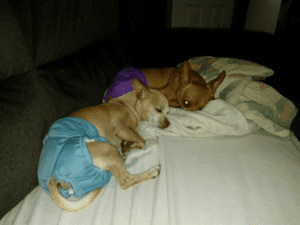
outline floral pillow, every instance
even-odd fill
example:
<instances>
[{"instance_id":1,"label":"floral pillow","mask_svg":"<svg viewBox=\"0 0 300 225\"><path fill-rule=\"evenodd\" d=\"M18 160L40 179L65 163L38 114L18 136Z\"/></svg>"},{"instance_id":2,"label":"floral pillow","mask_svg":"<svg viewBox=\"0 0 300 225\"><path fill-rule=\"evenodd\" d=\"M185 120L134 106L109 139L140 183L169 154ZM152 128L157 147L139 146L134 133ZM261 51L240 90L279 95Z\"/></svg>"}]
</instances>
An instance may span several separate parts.
<instances>
[{"instance_id":1,"label":"floral pillow","mask_svg":"<svg viewBox=\"0 0 300 225\"><path fill-rule=\"evenodd\" d=\"M204 79L208 83L215 79L219 76L221 72L225 70L227 77L233 77L238 78L238 77L242 78L251 77L252 80L263 80L270 76L274 75L274 71L264 66L245 60L241 59L229 58L218 58L210 56L203 56L201 57L196 57L188 60L190 64L192 69L200 74ZM176 67L181 67L183 63L181 63Z\"/></svg>"}]
</instances>

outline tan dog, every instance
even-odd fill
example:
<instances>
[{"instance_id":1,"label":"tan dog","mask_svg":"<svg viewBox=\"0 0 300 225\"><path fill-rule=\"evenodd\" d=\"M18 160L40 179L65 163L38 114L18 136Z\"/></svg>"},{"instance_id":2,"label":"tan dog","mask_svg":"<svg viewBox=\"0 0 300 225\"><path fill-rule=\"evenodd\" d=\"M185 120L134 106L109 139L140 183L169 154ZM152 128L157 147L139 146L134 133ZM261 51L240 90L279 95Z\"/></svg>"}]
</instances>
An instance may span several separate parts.
<instances>
[{"instance_id":1,"label":"tan dog","mask_svg":"<svg viewBox=\"0 0 300 225\"><path fill-rule=\"evenodd\" d=\"M99 135L109 141L112 145L102 142L86 142L87 147L93 160L93 164L103 170L111 172L116 178L122 189L127 189L144 181L154 178L159 175L161 167L159 164L148 171L138 175L132 175L127 172L121 154L117 151L121 144L122 140L135 144L125 147L130 148L143 148L145 144L145 140L135 131L141 121L148 121L153 123L163 129L169 126L170 124L165 115L169 112L169 107L167 99L161 92L147 87L139 80L135 78L132 83L133 87L133 91L117 98L110 99L108 103L84 108L77 110L68 116L81 118L91 123L97 128ZM102 188L97 189L89 193L82 199L76 202L69 201L60 195L58 188L68 189L71 188L70 184L63 181L57 181L52 177L49 183L49 189L51 197L57 206L67 211L72 212L81 210L91 204L100 192Z\"/></svg>"},{"instance_id":2,"label":"tan dog","mask_svg":"<svg viewBox=\"0 0 300 225\"><path fill-rule=\"evenodd\" d=\"M142 70L146 76L147 82L149 87L159 90L165 94L171 107L181 107L186 110L193 111L202 109L209 101L214 100L214 95L218 87L222 82L226 75L224 70L219 77L215 80L207 84L203 78L198 73L191 69L190 65L188 61L186 61L181 68L152 69L146 69Z\"/></svg>"}]
</instances>

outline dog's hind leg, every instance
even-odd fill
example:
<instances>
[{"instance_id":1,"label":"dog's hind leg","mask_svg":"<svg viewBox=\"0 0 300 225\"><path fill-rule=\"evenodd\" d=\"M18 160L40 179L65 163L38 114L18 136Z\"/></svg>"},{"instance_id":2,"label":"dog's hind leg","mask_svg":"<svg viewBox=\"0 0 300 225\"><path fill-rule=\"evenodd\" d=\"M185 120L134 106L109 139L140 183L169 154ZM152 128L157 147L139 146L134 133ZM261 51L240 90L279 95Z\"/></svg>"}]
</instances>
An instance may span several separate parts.
<instances>
[{"instance_id":1,"label":"dog's hind leg","mask_svg":"<svg viewBox=\"0 0 300 225\"><path fill-rule=\"evenodd\" d=\"M156 166L151 168L151 169L141 174L136 175L130 174L129 174L124 166L125 165L119 164L117 165L116 165L109 170L117 179L119 184L120 184L121 188L125 190L144 181L152 179L159 175L161 168L160 164Z\"/></svg>"},{"instance_id":2,"label":"dog's hind leg","mask_svg":"<svg viewBox=\"0 0 300 225\"><path fill-rule=\"evenodd\" d=\"M111 172L117 179L122 189L126 190L127 189L144 181L152 179L159 175L161 169L160 165L153 167L149 170L141 174L135 175L129 174L125 167L124 162L120 154L115 147L106 143L102 142L88 142L87 146L93 159L94 165L104 170Z\"/></svg>"}]
</instances>

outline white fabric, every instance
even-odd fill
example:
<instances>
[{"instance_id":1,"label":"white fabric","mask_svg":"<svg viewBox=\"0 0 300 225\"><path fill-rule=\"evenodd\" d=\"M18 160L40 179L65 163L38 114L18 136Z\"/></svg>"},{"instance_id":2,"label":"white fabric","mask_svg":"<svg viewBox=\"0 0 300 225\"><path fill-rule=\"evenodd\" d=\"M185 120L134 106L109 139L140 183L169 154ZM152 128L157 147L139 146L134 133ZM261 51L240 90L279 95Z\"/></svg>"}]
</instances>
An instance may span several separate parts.
<instances>
[{"instance_id":1,"label":"white fabric","mask_svg":"<svg viewBox=\"0 0 300 225\"><path fill-rule=\"evenodd\" d=\"M260 129L253 121L247 120L243 114L238 108L227 102L221 99L217 99L212 101L211 101L200 111L186 111L182 109L178 108L171 108L169 113L168 118L171 124L169 127L163 130L156 127L148 123L141 123L139 128L142 130L147 127L149 133L151 129L153 134L155 129L156 136L162 136L160 135L171 136L202 137L207 137L223 135L236 135L240 136L248 134L255 130Z\"/></svg>"},{"instance_id":2,"label":"white fabric","mask_svg":"<svg viewBox=\"0 0 300 225\"><path fill-rule=\"evenodd\" d=\"M231 104L221 99L217 99L212 101L211 101L200 111L188 111L178 108L170 108L170 111L167 117L171 125L167 128L163 130L152 124L151 123L143 122L139 125L138 130L139 134L146 140L146 144L145 149L150 153L153 149L157 149L157 136L174 136L197 137L210 137L222 135L228 135L241 136L246 135L260 128L252 121L247 120L239 109ZM141 155L148 154L138 149L134 150L131 150L126 159L126 164L130 163Z\"/></svg>"},{"instance_id":3,"label":"white fabric","mask_svg":"<svg viewBox=\"0 0 300 225\"><path fill-rule=\"evenodd\" d=\"M134 158L138 158L137 164L127 170L134 175L145 171L158 164L162 164L162 171L156 179L144 182L128 190L122 190L113 176L110 183L105 187L92 205L78 213L67 213L56 206L48 195L38 186L0 221L0 225L94 225L98 224L131 225L155 225L168 224L173 225L200 224L211 225L222 224L235 225L258 224L272 225L283 224L299 224L300 218L300 142L292 140L286 140L272 135L260 129L250 133L256 127L252 128L234 108L222 107L220 102L220 108L209 106L215 111L214 115L205 114L205 110L195 116L189 114L193 119L186 119L184 114L176 109L172 112L181 113L182 119L170 114L170 120L173 127L169 127L164 133L158 134L160 131L145 123L141 124L139 132L146 140L145 150L131 150L125 163L130 163ZM194 137L180 137L180 135L191 135L192 131L185 126L195 125ZM227 135L222 135L221 124L227 127ZM208 122L204 121L204 116L212 118ZM238 134L243 133L243 136L234 136L231 132ZM227 122L221 120L228 116ZM180 130L180 123L185 127ZM227 115L233 115L235 119Z\"/></svg>"}]
</instances>

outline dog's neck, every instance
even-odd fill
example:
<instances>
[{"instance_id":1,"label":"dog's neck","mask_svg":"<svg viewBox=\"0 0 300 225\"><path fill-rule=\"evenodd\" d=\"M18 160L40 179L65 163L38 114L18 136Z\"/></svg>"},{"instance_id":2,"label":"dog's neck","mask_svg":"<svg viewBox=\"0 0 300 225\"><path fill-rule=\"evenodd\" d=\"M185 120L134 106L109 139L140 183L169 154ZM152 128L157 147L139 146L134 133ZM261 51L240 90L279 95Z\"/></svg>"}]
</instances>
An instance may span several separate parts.
<instances>
[{"instance_id":1,"label":"dog's neck","mask_svg":"<svg viewBox=\"0 0 300 225\"><path fill-rule=\"evenodd\" d=\"M122 104L128 107L132 112L137 120L137 122L142 120L140 116L136 110L135 111L135 106L137 102L137 95L135 91L133 91L119 97L122 101L118 101L118 100L118 98L116 99L118 102L118 103Z\"/></svg>"}]
</instances>

